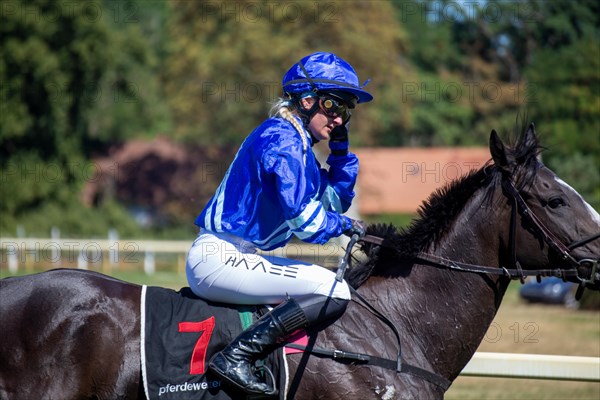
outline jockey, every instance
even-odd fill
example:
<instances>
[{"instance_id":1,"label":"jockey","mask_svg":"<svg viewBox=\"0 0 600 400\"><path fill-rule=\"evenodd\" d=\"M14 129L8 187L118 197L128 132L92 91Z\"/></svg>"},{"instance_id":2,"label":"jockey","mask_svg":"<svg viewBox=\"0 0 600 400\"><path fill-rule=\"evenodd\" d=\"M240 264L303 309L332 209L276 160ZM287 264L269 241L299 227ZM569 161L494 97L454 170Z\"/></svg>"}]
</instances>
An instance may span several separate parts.
<instances>
[{"instance_id":1,"label":"jockey","mask_svg":"<svg viewBox=\"0 0 600 400\"><path fill-rule=\"evenodd\" d=\"M253 364L280 346L297 330L331 323L342 315L350 299L348 283L336 281L334 273L326 268L284 258L257 254L257 249L270 250L284 246L294 235L305 242L323 244L341 234L364 236L364 223L342 215L351 206L358 169L358 159L348 148L348 122L354 105L371 101L373 97L360 86L357 74L350 64L332 53L318 52L305 57L289 69L282 81L284 97L279 99L271 110L271 117L258 126L244 141L215 194L195 221L201 230L188 255L186 273L191 290L201 298L212 301L237 304L279 304L243 332L208 363L211 371L223 379L248 393L275 395L277 390L254 375ZM331 152L327 160L328 170L322 168L312 150L312 144L327 139Z\"/></svg>"}]
</instances>

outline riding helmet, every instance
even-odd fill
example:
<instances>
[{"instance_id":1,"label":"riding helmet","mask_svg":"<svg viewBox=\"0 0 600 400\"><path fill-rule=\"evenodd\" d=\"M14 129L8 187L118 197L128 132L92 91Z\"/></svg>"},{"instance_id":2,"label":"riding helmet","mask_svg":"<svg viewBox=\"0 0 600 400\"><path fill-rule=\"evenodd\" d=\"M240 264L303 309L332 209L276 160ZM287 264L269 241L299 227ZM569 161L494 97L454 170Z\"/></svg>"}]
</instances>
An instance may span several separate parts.
<instances>
[{"instance_id":1,"label":"riding helmet","mask_svg":"<svg viewBox=\"0 0 600 400\"><path fill-rule=\"evenodd\" d=\"M330 91L350 93L356 97L358 103L363 103L371 101L374 97L368 92L362 89L369 81L360 86L358 77L352 66L347 62L333 53L323 52L317 52L303 58L297 63L292 66L284 76L282 81L283 91L286 95L297 95L309 92L321 92L326 93Z\"/></svg>"}]
</instances>

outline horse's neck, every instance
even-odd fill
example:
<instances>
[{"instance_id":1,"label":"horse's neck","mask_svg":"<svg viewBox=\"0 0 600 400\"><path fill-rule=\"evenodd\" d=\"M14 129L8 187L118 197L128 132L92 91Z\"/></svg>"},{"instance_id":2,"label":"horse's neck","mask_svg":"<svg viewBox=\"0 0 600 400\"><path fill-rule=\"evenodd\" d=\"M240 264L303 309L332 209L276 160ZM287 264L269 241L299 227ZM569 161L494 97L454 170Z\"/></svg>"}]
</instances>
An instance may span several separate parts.
<instances>
[{"instance_id":1,"label":"horse's neck","mask_svg":"<svg viewBox=\"0 0 600 400\"><path fill-rule=\"evenodd\" d=\"M444 270L428 266L414 265L406 277L370 280L363 289L369 298L374 299L393 319L402 333L404 354L407 359L412 358L413 364L428 367L453 380L472 356L481 342L498 309L508 284L507 280L492 276ZM494 225L491 217L477 210L481 204L475 197L466 206L457 223L440 242L428 252L453 260L488 266L499 266L498 253L499 244L498 226ZM497 215L498 220L505 217Z\"/></svg>"}]
</instances>

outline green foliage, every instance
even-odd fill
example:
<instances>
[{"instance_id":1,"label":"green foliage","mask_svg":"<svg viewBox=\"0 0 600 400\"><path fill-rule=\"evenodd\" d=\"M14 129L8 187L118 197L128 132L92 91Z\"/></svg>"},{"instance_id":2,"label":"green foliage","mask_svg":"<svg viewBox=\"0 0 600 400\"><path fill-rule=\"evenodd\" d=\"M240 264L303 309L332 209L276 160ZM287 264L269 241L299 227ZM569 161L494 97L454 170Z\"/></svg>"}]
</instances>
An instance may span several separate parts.
<instances>
[{"instance_id":1,"label":"green foliage","mask_svg":"<svg viewBox=\"0 0 600 400\"><path fill-rule=\"evenodd\" d=\"M598 209L600 152L600 7L596 1L554 1L460 2L445 0L278 2L242 0L230 2L114 0L8 0L2 3L0 27L0 232L14 232L17 225L25 225L30 232L47 231L51 223L75 234L93 234L91 224L104 231L113 225L125 234L140 234L117 197L88 208L81 205L81 193L87 183L85 166L96 155L107 155L110 148L134 138L151 138L160 133L185 144L238 146L246 135L267 116L271 103L281 94L280 79L289 67L301 57L315 51L332 51L351 62L362 80L373 79L367 87L375 96L374 102L356 109L352 122L352 146L486 145L491 129L509 133L521 112L534 122L546 148L543 160ZM189 198L166 209L173 222L199 211L181 212ZM187 225L178 232L162 230L155 235L187 235L193 227ZM205 184L197 192L209 190Z\"/></svg>"},{"instance_id":2,"label":"green foliage","mask_svg":"<svg viewBox=\"0 0 600 400\"><path fill-rule=\"evenodd\" d=\"M161 59L164 55L164 42L166 38L164 27L168 13L167 4L162 2L135 0L118 1L106 0L102 3L106 14L105 22L111 33L111 44L105 51L110 55L110 63L105 68L103 77L99 79L96 89L93 93L95 102L88 118L87 134L89 138L86 150L90 154L98 143L118 143L133 138L152 137L159 133L167 132L172 127L168 107L163 99L164 95L160 79Z\"/></svg>"},{"instance_id":3,"label":"green foliage","mask_svg":"<svg viewBox=\"0 0 600 400\"><path fill-rule=\"evenodd\" d=\"M600 208L599 192L600 140L600 49L598 45L600 20L598 12L600 8L596 2L577 2L558 1L544 3L536 23L534 32L540 40L538 49L532 53L524 75L532 90L528 105L530 118L537 123L538 130L544 134L544 144L551 150L546 153L546 161L562 178L576 188L596 209Z\"/></svg>"},{"instance_id":4,"label":"green foliage","mask_svg":"<svg viewBox=\"0 0 600 400\"><path fill-rule=\"evenodd\" d=\"M565 0L542 2L531 0L507 2L466 2L461 9L455 1L416 1L394 2L398 17L408 32L408 55L418 68L418 81L406 83L404 95L412 98L414 105L410 113L410 130L405 135L387 134L381 144L400 145L485 145L492 129L502 132L511 132L519 114L526 114L531 122L535 122L544 144L550 150L544 154L545 161L597 208L598 198L596 174L600 160L600 51L598 44L600 21L598 3L591 1L574 2ZM584 178L587 170L592 178Z\"/></svg>"},{"instance_id":5,"label":"green foliage","mask_svg":"<svg viewBox=\"0 0 600 400\"><path fill-rule=\"evenodd\" d=\"M290 2L274 3L250 1L221 3L172 2L172 18L169 25L170 38L166 65L165 88L176 124L174 135L179 139L197 143L238 145L253 128L266 117L271 104L281 93L281 80L285 72L301 57L315 51L332 51L352 62L361 80L373 79L367 88L377 94L374 102L366 107L358 106L352 130L358 132L355 143L377 143L386 132L407 129L409 105L400 107L399 95L402 81L410 79L410 69L396 61L402 56L406 38L402 28L395 19L391 5L385 2L326 2Z\"/></svg>"},{"instance_id":6,"label":"green foliage","mask_svg":"<svg viewBox=\"0 0 600 400\"><path fill-rule=\"evenodd\" d=\"M498 46L499 38L507 33L500 27L506 26L501 17L510 14L509 4L494 3L495 7L501 7L496 18L492 22L480 3L470 3L461 9L456 2L444 1L409 1L393 3L396 7L399 18L408 29L409 57L418 67L418 79L414 82L405 82L403 95L415 101L410 115L411 125L404 141L397 142L392 145L439 145L443 146L464 145L486 145L491 129L503 130L506 126L510 127L524 100L524 89L518 79L518 73L507 72L507 57L501 57L507 52Z\"/></svg>"},{"instance_id":7,"label":"green foliage","mask_svg":"<svg viewBox=\"0 0 600 400\"><path fill-rule=\"evenodd\" d=\"M600 170L599 159L592 156L577 152L564 157L554 157L548 164L551 169L567 182L572 182L572 186L581 194L583 194L587 202L591 204L596 210L600 209Z\"/></svg>"},{"instance_id":8,"label":"green foliage","mask_svg":"<svg viewBox=\"0 0 600 400\"><path fill-rule=\"evenodd\" d=\"M36 209L26 212L19 221L21 226L29 236L40 237L47 237L53 227L59 227L63 236L70 237L106 237L108 231L117 226L120 237L136 237L142 233L141 229L126 212L122 206L114 203L106 204L94 209L82 205L74 197L66 204L56 201L43 203ZM14 231L3 230L3 235L14 235Z\"/></svg>"},{"instance_id":9,"label":"green foliage","mask_svg":"<svg viewBox=\"0 0 600 400\"><path fill-rule=\"evenodd\" d=\"M130 12L139 10L141 2L42 0L11 0L2 4L0 31L0 82L1 86L0 165L0 229L14 232L16 225L26 220L45 225L42 217L38 222L34 216L43 210L51 213L59 208L77 208L80 202L78 194L84 183L82 168L89 156L111 144L128 138L149 135L168 125L167 108L161 100L156 50L151 48L142 25L127 19L136 16ZM71 227L79 232L85 232L85 227L70 223L68 218L57 218L55 222L60 226ZM109 215L105 215L106 221L112 221ZM85 225L86 215L80 222ZM92 213L102 210L88 210Z\"/></svg>"},{"instance_id":10,"label":"green foliage","mask_svg":"<svg viewBox=\"0 0 600 400\"><path fill-rule=\"evenodd\" d=\"M527 76L535 91L529 106L531 117L538 121L540 126L547 136L547 144L552 147L552 152L558 157L565 157L578 150L586 154L595 154L595 157L600 158L600 122L598 118L600 113L600 53L597 40L591 37L585 37L571 45L557 49L543 49L536 54L527 72ZM563 61L557 65L554 61L557 57ZM597 57L584 57L586 53Z\"/></svg>"},{"instance_id":11,"label":"green foliage","mask_svg":"<svg viewBox=\"0 0 600 400\"><path fill-rule=\"evenodd\" d=\"M93 8L84 9L81 4L71 4L67 13L65 1L36 0L27 2L14 1L7 4L15 11L4 11L2 15L0 57L0 79L2 83L3 115L9 115L3 122L0 132L1 154L3 160L19 149L25 148L46 160L54 158L67 159L80 149L83 130L82 118L91 106L91 99L77 95L90 82L97 82L108 60L106 53L99 51L109 45L109 33L106 27L94 20L98 17L90 13ZM11 116L13 107L18 111Z\"/></svg>"}]
</instances>

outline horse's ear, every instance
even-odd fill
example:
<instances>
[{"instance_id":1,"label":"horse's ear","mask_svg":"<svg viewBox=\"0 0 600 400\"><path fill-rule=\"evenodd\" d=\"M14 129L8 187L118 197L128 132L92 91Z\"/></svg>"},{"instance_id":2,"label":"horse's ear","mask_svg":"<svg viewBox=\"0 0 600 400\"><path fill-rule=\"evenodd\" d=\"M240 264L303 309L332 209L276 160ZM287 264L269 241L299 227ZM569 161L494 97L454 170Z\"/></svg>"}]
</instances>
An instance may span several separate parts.
<instances>
[{"instance_id":1,"label":"horse's ear","mask_svg":"<svg viewBox=\"0 0 600 400\"><path fill-rule=\"evenodd\" d=\"M534 123L530 123L524 136L522 145L523 144L528 148L536 148L538 144L538 139Z\"/></svg>"},{"instance_id":2,"label":"horse's ear","mask_svg":"<svg viewBox=\"0 0 600 400\"><path fill-rule=\"evenodd\" d=\"M492 130L491 132L489 145L491 154L494 161L495 165L504 170L510 170L514 162L514 158L511 153L506 147L499 137L496 131Z\"/></svg>"}]
</instances>

